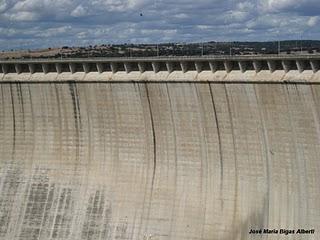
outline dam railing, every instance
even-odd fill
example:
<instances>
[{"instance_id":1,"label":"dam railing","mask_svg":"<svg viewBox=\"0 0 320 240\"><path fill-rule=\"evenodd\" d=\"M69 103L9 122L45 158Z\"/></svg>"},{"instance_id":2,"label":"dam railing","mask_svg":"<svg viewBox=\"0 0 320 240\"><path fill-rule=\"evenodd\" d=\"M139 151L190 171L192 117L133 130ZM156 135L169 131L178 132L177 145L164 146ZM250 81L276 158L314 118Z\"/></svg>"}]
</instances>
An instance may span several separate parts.
<instances>
[{"instance_id":1,"label":"dam railing","mask_svg":"<svg viewBox=\"0 0 320 240\"><path fill-rule=\"evenodd\" d=\"M235 80L240 81L264 81L274 80L277 81L315 81L319 80L320 55L244 55L242 56L203 56L181 57L155 57L133 58L85 58L41 59L26 59L0 60L0 80L5 81L37 80L41 81L70 80L97 80L101 81L124 80L140 81L157 80L155 81L178 79L182 80L215 81ZM39 74L43 77L39 79ZM38 78L33 77L38 74Z\"/></svg>"}]
</instances>

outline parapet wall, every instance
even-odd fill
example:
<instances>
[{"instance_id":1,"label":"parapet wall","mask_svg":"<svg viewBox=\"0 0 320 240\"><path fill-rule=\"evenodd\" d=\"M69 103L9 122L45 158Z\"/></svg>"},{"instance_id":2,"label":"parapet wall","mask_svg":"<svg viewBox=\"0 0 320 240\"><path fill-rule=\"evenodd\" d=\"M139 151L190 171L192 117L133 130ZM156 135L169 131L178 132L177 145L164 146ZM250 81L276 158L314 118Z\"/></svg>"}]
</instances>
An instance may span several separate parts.
<instances>
[{"instance_id":1,"label":"parapet wall","mask_svg":"<svg viewBox=\"0 0 320 240\"><path fill-rule=\"evenodd\" d=\"M131 58L103 58L81 59L52 59L6 60L0 61L1 66L0 71L0 80L5 81L102 81L199 81L222 81L249 82L253 81L272 82L320 82L320 55L265 55L263 56L253 56L183 57Z\"/></svg>"}]
</instances>

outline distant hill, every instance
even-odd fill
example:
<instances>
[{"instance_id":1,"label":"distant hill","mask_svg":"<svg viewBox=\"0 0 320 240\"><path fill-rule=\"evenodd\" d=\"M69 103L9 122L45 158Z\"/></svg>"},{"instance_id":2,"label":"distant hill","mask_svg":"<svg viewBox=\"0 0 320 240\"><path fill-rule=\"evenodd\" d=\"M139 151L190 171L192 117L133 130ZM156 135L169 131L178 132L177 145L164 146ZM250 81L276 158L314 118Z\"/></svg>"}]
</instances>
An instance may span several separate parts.
<instances>
[{"instance_id":1,"label":"distant hill","mask_svg":"<svg viewBox=\"0 0 320 240\"><path fill-rule=\"evenodd\" d=\"M78 47L74 47L64 46L60 48L33 50L25 50L2 52L0 54L0 59L17 59L21 58L25 59L32 58L76 58L99 57L137 57L160 56L188 56L211 55L243 55L266 54L320 54L320 41L316 40L289 40L291 41L271 42L217 42L181 43L142 44L105 44L92 46Z\"/></svg>"}]
</instances>

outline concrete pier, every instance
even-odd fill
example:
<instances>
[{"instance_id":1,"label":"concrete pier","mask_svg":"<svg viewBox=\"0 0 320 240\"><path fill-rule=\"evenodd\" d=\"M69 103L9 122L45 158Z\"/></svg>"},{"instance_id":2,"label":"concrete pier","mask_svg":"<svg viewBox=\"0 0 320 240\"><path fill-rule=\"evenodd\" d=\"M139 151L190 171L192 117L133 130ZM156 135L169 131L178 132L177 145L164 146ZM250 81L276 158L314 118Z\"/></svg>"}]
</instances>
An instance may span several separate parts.
<instances>
[{"instance_id":1,"label":"concrete pier","mask_svg":"<svg viewBox=\"0 0 320 240\"><path fill-rule=\"evenodd\" d=\"M295 59L291 57L194 58L109 59L1 61L0 100L0 240L67 239L74 240L119 239L148 240L281 239L304 240L319 239L320 225L320 89L319 60L317 56L300 56ZM250 229L314 229L314 234L249 234Z\"/></svg>"}]
</instances>

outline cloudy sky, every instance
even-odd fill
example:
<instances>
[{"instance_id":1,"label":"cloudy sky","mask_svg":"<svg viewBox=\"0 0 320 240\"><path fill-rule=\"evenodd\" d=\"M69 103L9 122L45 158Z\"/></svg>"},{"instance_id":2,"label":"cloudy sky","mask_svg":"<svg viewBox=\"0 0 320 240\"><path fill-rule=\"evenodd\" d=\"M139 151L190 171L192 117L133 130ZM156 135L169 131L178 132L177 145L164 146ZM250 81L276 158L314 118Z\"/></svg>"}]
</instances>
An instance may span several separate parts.
<instances>
[{"instance_id":1,"label":"cloudy sky","mask_svg":"<svg viewBox=\"0 0 320 240\"><path fill-rule=\"evenodd\" d=\"M120 43L183 42L214 41L256 41L286 39L303 39L320 39L320 7L319 0L171 0L0 0L0 49L34 48L51 47L66 45L70 46L109 43Z\"/></svg>"}]
</instances>

